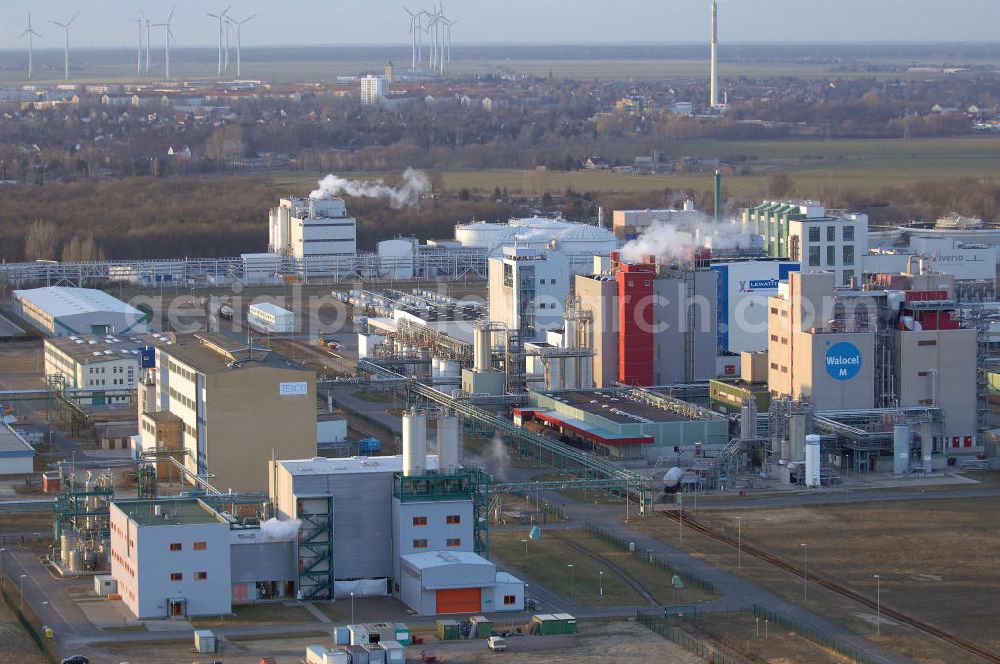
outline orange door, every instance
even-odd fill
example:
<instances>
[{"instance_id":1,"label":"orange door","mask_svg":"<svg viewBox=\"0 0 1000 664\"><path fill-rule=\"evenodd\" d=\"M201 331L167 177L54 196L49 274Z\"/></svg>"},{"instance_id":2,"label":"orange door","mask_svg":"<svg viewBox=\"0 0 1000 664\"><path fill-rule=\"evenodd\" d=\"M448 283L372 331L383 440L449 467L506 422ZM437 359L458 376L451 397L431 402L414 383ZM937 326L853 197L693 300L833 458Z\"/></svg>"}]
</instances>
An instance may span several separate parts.
<instances>
[{"instance_id":1,"label":"orange door","mask_svg":"<svg viewBox=\"0 0 1000 664\"><path fill-rule=\"evenodd\" d=\"M440 614L463 613L476 613L481 611L481 588L465 588L461 589L437 590L436 595L436 612Z\"/></svg>"}]
</instances>

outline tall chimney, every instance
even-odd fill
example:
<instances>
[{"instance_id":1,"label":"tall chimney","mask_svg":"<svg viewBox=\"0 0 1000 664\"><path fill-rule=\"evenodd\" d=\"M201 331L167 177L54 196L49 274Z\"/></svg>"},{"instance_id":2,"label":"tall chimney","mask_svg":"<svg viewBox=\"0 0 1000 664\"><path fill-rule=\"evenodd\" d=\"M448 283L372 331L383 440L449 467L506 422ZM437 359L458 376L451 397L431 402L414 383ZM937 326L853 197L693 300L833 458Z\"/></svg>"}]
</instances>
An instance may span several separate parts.
<instances>
[{"instance_id":1,"label":"tall chimney","mask_svg":"<svg viewBox=\"0 0 1000 664\"><path fill-rule=\"evenodd\" d=\"M718 85L718 11L717 0L713 0L712 4L711 25L711 56L710 75L711 79L710 84L710 105L713 109L719 106Z\"/></svg>"}]
</instances>

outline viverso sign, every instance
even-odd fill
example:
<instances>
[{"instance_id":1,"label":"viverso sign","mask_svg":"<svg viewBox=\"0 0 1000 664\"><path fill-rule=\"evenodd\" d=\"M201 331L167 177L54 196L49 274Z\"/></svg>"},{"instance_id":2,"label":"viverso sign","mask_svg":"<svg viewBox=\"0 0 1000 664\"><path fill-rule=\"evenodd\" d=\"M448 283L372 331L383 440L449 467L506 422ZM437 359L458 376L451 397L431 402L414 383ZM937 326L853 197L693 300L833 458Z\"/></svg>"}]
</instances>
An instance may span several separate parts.
<instances>
[{"instance_id":1,"label":"viverso sign","mask_svg":"<svg viewBox=\"0 0 1000 664\"><path fill-rule=\"evenodd\" d=\"M862 365L862 353L854 344L847 342L840 342L831 346L827 351L825 357L826 372L835 379L844 381L852 379L859 373Z\"/></svg>"}]
</instances>

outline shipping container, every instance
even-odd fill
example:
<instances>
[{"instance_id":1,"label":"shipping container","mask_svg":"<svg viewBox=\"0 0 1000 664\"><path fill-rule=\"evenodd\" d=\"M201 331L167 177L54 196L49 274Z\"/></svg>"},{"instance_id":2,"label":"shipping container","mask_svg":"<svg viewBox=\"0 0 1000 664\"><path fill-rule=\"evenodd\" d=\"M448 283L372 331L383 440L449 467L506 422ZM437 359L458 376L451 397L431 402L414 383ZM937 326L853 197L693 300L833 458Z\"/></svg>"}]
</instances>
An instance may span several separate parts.
<instances>
[{"instance_id":1,"label":"shipping container","mask_svg":"<svg viewBox=\"0 0 1000 664\"><path fill-rule=\"evenodd\" d=\"M473 628L472 633L475 638L486 638L492 635L492 622L483 616L475 616L470 619Z\"/></svg>"},{"instance_id":2,"label":"shipping container","mask_svg":"<svg viewBox=\"0 0 1000 664\"><path fill-rule=\"evenodd\" d=\"M217 651L217 642L214 633L210 630L194 630L194 637L195 649L199 654L213 653Z\"/></svg>"},{"instance_id":3,"label":"shipping container","mask_svg":"<svg viewBox=\"0 0 1000 664\"><path fill-rule=\"evenodd\" d=\"M556 635L562 633L559 621L552 614L539 614L532 617L532 632L541 635Z\"/></svg>"},{"instance_id":4,"label":"shipping container","mask_svg":"<svg viewBox=\"0 0 1000 664\"><path fill-rule=\"evenodd\" d=\"M385 664L405 664L405 647L397 641L391 640L380 643L380 645L385 652Z\"/></svg>"},{"instance_id":5,"label":"shipping container","mask_svg":"<svg viewBox=\"0 0 1000 664\"><path fill-rule=\"evenodd\" d=\"M440 640L458 640L461 635L459 623L455 620L450 619L446 620L437 620L437 635Z\"/></svg>"},{"instance_id":6,"label":"shipping container","mask_svg":"<svg viewBox=\"0 0 1000 664\"><path fill-rule=\"evenodd\" d=\"M554 618L558 620L560 624L560 629L562 634L577 634L577 625L575 617L569 614L562 613L560 614L554 614Z\"/></svg>"}]
</instances>

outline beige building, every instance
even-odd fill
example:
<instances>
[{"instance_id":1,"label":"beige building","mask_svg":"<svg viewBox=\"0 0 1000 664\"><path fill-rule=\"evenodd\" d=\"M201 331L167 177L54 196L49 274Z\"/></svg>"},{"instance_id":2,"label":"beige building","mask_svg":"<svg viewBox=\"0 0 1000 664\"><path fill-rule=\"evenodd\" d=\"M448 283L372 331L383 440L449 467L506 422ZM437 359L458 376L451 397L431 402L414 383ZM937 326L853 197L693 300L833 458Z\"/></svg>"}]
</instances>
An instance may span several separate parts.
<instances>
[{"instance_id":1,"label":"beige building","mask_svg":"<svg viewBox=\"0 0 1000 664\"><path fill-rule=\"evenodd\" d=\"M156 367L147 374L139 391L140 430L137 453L176 446L174 430L179 424L183 463L190 473L203 477L219 491L264 491L267 486L267 462L273 455L279 458L310 458L316 455L317 416L316 373L261 347L248 350L245 343L220 334L196 334L193 338L156 349Z\"/></svg>"},{"instance_id":2,"label":"beige building","mask_svg":"<svg viewBox=\"0 0 1000 664\"><path fill-rule=\"evenodd\" d=\"M617 300L618 284L611 275L576 275L575 280L575 293L579 301L581 311L590 312L592 321L589 342L594 352L593 363L593 376L596 387L601 388L614 386L618 377L618 312L614 305Z\"/></svg>"},{"instance_id":3,"label":"beige building","mask_svg":"<svg viewBox=\"0 0 1000 664\"><path fill-rule=\"evenodd\" d=\"M772 396L811 399L817 411L872 408L874 404L874 319L876 312L863 295L854 291L834 292L836 274L831 272L801 273L789 273L789 282L781 284L778 296L769 298L768 343L768 385Z\"/></svg>"},{"instance_id":4,"label":"beige building","mask_svg":"<svg viewBox=\"0 0 1000 664\"><path fill-rule=\"evenodd\" d=\"M44 340L45 377L60 381L66 388L85 390L89 393L80 398L81 404L94 406L128 403L133 400L132 393L136 386L140 371L140 355L142 347L152 347L169 342L172 337L163 335L147 335L143 334L120 338L111 335L101 336L92 335L49 337Z\"/></svg>"}]
</instances>

